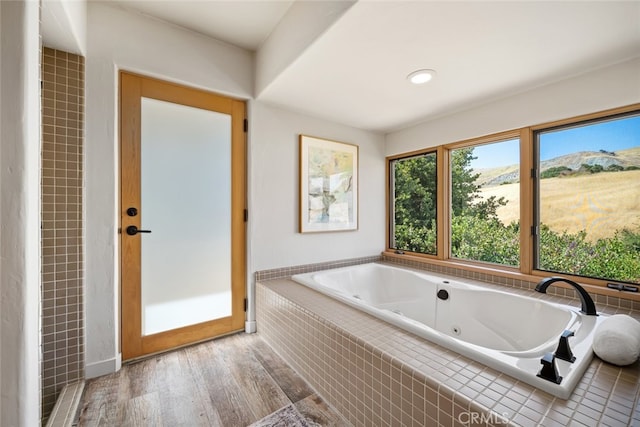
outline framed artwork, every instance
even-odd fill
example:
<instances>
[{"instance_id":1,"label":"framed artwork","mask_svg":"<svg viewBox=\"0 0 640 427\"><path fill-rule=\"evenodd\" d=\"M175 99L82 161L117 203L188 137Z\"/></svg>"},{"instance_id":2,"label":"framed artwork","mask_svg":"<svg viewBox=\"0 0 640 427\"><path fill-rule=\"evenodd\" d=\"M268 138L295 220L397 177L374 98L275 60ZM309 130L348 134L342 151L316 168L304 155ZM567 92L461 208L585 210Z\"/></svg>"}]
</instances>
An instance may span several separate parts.
<instances>
[{"instance_id":1,"label":"framed artwork","mask_svg":"<svg viewBox=\"0 0 640 427\"><path fill-rule=\"evenodd\" d=\"M299 229L300 233L358 230L358 146L300 134L299 140L300 202Z\"/></svg>"}]
</instances>

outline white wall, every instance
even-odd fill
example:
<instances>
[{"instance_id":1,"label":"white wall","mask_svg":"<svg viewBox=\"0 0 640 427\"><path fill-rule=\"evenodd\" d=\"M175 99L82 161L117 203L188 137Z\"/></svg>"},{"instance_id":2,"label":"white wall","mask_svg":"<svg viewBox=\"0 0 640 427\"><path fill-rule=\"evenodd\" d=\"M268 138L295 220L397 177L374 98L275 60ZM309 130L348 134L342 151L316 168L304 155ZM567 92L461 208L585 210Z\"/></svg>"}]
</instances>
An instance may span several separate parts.
<instances>
[{"instance_id":1,"label":"white wall","mask_svg":"<svg viewBox=\"0 0 640 427\"><path fill-rule=\"evenodd\" d=\"M87 35L86 10L87 6L86 1L72 0L46 0L41 2L41 29L43 44L48 47L81 55L86 55Z\"/></svg>"},{"instance_id":2,"label":"white wall","mask_svg":"<svg viewBox=\"0 0 640 427\"><path fill-rule=\"evenodd\" d=\"M88 37L86 63L86 155L85 163L86 239L85 269L86 309L86 375L90 378L119 369L119 324L118 217L119 179L117 119L118 70L122 69L181 83L241 98L250 98L253 88L253 57L249 52L164 23L95 2L88 2Z\"/></svg>"},{"instance_id":3,"label":"white wall","mask_svg":"<svg viewBox=\"0 0 640 427\"><path fill-rule=\"evenodd\" d=\"M253 273L261 270L361 257L378 255L385 247L385 187L384 136L287 111L258 102L252 102L250 112L249 205L249 286L248 290L249 308L247 315L247 330L255 330L255 286ZM298 139L299 133L359 145L359 227L357 231L298 234L299 188L299 158Z\"/></svg>"},{"instance_id":4,"label":"white wall","mask_svg":"<svg viewBox=\"0 0 640 427\"><path fill-rule=\"evenodd\" d=\"M40 221L39 214L40 192L40 164L39 1L1 1L0 7L0 84L0 311L2 315L0 321L0 426L36 426L40 420L39 344L40 328L39 319L40 269Z\"/></svg>"},{"instance_id":5,"label":"white wall","mask_svg":"<svg viewBox=\"0 0 640 427\"><path fill-rule=\"evenodd\" d=\"M640 59L635 59L626 62L594 71L465 111L439 118L387 135L385 150L387 156L402 153L513 129L534 125L633 104L640 102Z\"/></svg>"},{"instance_id":6,"label":"white wall","mask_svg":"<svg viewBox=\"0 0 640 427\"><path fill-rule=\"evenodd\" d=\"M290 112L256 102L252 104L251 114L250 203L251 271L367 256L379 254L384 248L385 192L383 136L376 134ZM298 234L299 185L298 163L298 134L304 134L359 145L359 227L358 231Z\"/></svg>"}]
</instances>

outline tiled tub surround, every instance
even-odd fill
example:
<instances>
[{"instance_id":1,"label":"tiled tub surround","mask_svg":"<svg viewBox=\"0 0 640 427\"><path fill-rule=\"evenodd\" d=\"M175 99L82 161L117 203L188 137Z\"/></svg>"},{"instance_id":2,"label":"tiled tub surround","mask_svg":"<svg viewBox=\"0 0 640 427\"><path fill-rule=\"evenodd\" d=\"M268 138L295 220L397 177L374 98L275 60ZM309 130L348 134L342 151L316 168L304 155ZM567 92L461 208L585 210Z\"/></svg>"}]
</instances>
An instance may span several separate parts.
<instances>
[{"instance_id":1,"label":"tiled tub surround","mask_svg":"<svg viewBox=\"0 0 640 427\"><path fill-rule=\"evenodd\" d=\"M507 374L532 386L564 399L568 398L592 360L593 351L591 345L595 329L608 317L582 314L573 306L553 305L547 302L472 284L470 280L379 263L371 263L349 267L295 275L291 279L429 341ZM557 375L561 376L560 383L539 377L542 356L558 347L559 337L567 330L572 331L571 346L574 362L555 360Z\"/></svg>"},{"instance_id":2,"label":"tiled tub surround","mask_svg":"<svg viewBox=\"0 0 640 427\"><path fill-rule=\"evenodd\" d=\"M259 271L255 273L255 277L256 281L261 281L282 278L287 278L297 274L307 273L317 271L364 264L381 261L381 256L371 256L369 257L364 257L339 261L335 261L297 266L281 268Z\"/></svg>"},{"instance_id":3,"label":"tiled tub surround","mask_svg":"<svg viewBox=\"0 0 640 427\"><path fill-rule=\"evenodd\" d=\"M389 425L418 426L443 425L514 425L531 426L600 425L623 426L640 424L640 362L625 368L617 368L595 358L568 400L559 399L490 368L438 346L285 278L266 280L259 272L257 287L257 317L258 333L330 403L356 426ZM599 304L598 310L609 314L626 313L639 317L637 312ZM539 297L558 302L572 304L577 302L565 298L540 295ZM515 292L533 296L530 290L511 289ZM312 271L299 266L295 272Z\"/></svg>"}]
</instances>

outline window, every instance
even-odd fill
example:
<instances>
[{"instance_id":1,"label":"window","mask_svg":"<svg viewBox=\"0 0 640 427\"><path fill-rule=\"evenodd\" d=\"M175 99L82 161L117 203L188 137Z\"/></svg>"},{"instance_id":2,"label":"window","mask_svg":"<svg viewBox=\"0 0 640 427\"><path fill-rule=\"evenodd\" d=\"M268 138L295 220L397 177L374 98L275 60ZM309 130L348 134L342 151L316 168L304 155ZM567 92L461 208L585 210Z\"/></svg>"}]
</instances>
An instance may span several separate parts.
<instances>
[{"instance_id":1,"label":"window","mask_svg":"<svg viewBox=\"0 0 640 427\"><path fill-rule=\"evenodd\" d=\"M628 114L541 130L534 133L538 156L537 205L536 266L539 270L626 282L640 283L640 112Z\"/></svg>"},{"instance_id":2,"label":"window","mask_svg":"<svg viewBox=\"0 0 640 427\"><path fill-rule=\"evenodd\" d=\"M451 256L455 258L492 263L514 267L519 266L520 247L520 158L519 139L510 139L481 145L469 146L450 150L451 198L450 212L451 216Z\"/></svg>"},{"instance_id":3,"label":"window","mask_svg":"<svg viewBox=\"0 0 640 427\"><path fill-rule=\"evenodd\" d=\"M475 270L501 270L499 275L530 280L553 274L576 276L586 284L605 286L609 282L624 282L640 286L640 104L631 106L448 144L420 152L389 157L389 251L410 252L432 262L455 262L456 268Z\"/></svg>"},{"instance_id":4,"label":"window","mask_svg":"<svg viewBox=\"0 0 640 427\"><path fill-rule=\"evenodd\" d=\"M392 218L390 230L390 247L397 250L407 251L433 255L437 254L437 237L436 218L437 196L437 170L436 153L432 152L409 157L395 159L390 161L390 171L391 207L390 218Z\"/></svg>"}]
</instances>

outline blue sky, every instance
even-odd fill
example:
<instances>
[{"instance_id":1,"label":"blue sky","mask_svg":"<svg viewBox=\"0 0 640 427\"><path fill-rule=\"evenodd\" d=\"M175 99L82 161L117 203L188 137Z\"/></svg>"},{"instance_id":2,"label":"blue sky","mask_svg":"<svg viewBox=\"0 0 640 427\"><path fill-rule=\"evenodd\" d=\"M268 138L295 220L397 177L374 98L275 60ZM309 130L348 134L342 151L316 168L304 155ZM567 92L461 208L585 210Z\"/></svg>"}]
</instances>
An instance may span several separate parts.
<instances>
[{"instance_id":1,"label":"blue sky","mask_svg":"<svg viewBox=\"0 0 640 427\"><path fill-rule=\"evenodd\" d=\"M519 163L519 141L516 139L496 143L474 147L474 156L478 158L474 160L471 163L472 168L477 169L488 168L511 165Z\"/></svg>"},{"instance_id":2,"label":"blue sky","mask_svg":"<svg viewBox=\"0 0 640 427\"><path fill-rule=\"evenodd\" d=\"M571 153L582 151L598 151L602 149L609 151L616 151L640 146L640 115L622 119L604 122L592 125L547 132L540 135L541 152L540 154L541 160L545 160ZM503 142L476 147L473 154L479 158L471 162L471 166L475 169L512 165L519 163L519 155L517 139Z\"/></svg>"}]
</instances>

